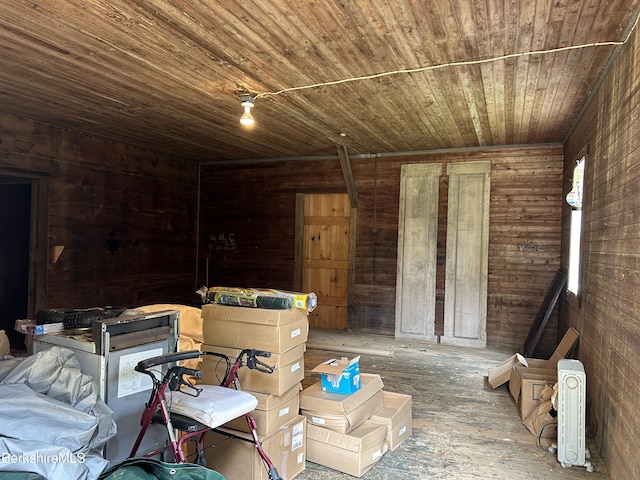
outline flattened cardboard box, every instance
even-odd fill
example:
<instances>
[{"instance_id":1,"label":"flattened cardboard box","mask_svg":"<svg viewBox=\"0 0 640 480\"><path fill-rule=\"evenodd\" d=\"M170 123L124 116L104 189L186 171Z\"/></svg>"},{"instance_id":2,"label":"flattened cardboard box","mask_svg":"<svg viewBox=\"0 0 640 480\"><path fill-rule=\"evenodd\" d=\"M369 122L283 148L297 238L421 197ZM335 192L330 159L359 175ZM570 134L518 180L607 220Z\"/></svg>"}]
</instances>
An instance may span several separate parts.
<instances>
[{"instance_id":1,"label":"flattened cardboard box","mask_svg":"<svg viewBox=\"0 0 640 480\"><path fill-rule=\"evenodd\" d=\"M243 390L281 396L304 379L304 350L305 346L302 344L280 354L272 354L270 358L256 357L266 364L274 367L274 371L270 374L243 367L238 370L238 377ZM226 363L220 361L220 357L213 355L204 355L202 366L202 383L218 385L225 372ZM232 363L242 350L218 346L203 344L200 350L220 353L232 358Z\"/></svg>"},{"instance_id":2,"label":"flattened cardboard box","mask_svg":"<svg viewBox=\"0 0 640 480\"><path fill-rule=\"evenodd\" d=\"M385 425L387 428L386 442L390 450L395 450L400 443L411 436L412 430L412 396L393 392L382 391L382 396L383 404L382 408L371 416L371 421Z\"/></svg>"},{"instance_id":3,"label":"flattened cardboard box","mask_svg":"<svg viewBox=\"0 0 640 480\"><path fill-rule=\"evenodd\" d=\"M521 419L526 419L539 403L542 391L546 385L553 386L557 381L557 370L553 369L535 368L529 367L517 366L512 368L511 376L509 382L509 387L511 394L514 399L520 406Z\"/></svg>"},{"instance_id":4,"label":"flattened cardboard box","mask_svg":"<svg viewBox=\"0 0 640 480\"><path fill-rule=\"evenodd\" d=\"M542 368L552 368L557 369L557 365L559 360L565 358L577 341L579 336L578 331L574 327L570 327L563 337L557 348L556 348L554 352L544 365L542 365Z\"/></svg>"},{"instance_id":5,"label":"flattened cardboard box","mask_svg":"<svg viewBox=\"0 0 640 480\"><path fill-rule=\"evenodd\" d=\"M337 432L311 424L308 425L307 434L307 452L308 460L348 474L353 476L360 477L374 466L388 449L385 440L387 431L386 426L370 421L366 421L350 433L346 434Z\"/></svg>"},{"instance_id":6,"label":"flattened cardboard box","mask_svg":"<svg viewBox=\"0 0 640 480\"><path fill-rule=\"evenodd\" d=\"M575 328L570 327L557 347L554 352L548 360L531 358L525 358L519 354L515 354L496 366L488 369L488 381L493 389L497 388L510 380L511 373L513 366L526 366L536 368L543 368L550 369L557 368L557 362L568 354L578 339L578 332Z\"/></svg>"},{"instance_id":7,"label":"flattened cardboard box","mask_svg":"<svg viewBox=\"0 0 640 480\"><path fill-rule=\"evenodd\" d=\"M223 435L212 431L208 432L204 441L206 445L216 445L205 450L207 467L217 471L224 476L226 480L268 480L268 475L258 451L253 443L235 439L230 439ZM305 469L307 452L307 429L305 416L298 416L269 436L261 439L263 448L284 480L291 480ZM248 439L252 438L250 434L234 432Z\"/></svg>"},{"instance_id":8,"label":"flattened cardboard box","mask_svg":"<svg viewBox=\"0 0 640 480\"><path fill-rule=\"evenodd\" d=\"M277 310L231 306L214 304L207 304L202 307L203 329L204 344L223 346L242 349L251 348L281 354L298 345L304 344L307 340L309 327L308 322L308 312L303 309Z\"/></svg>"},{"instance_id":9,"label":"flattened cardboard box","mask_svg":"<svg viewBox=\"0 0 640 480\"><path fill-rule=\"evenodd\" d=\"M310 424L317 425L341 433L347 433L354 429L370 417L374 413L382 408L382 393L383 383L381 377L375 374L361 374L361 388L357 391L350 395L344 395L322 391L321 381L316 383L305 389L300 394L300 413L306 416Z\"/></svg>"},{"instance_id":10,"label":"flattened cardboard box","mask_svg":"<svg viewBox=\"0 0 640 480\"><path fill-rule=\"evenodd\" d=\"M299 383L281 396L269 395L257 392L249 392L258 400L258 404L255 410L251 412L257 425L256 429L260 438L268 436L272 434L299 414L299 393L301 389L301 384ZM245 416L234 419L223 426L224 427L244 432L250 432Z\"/></svg>"}]
</instances>

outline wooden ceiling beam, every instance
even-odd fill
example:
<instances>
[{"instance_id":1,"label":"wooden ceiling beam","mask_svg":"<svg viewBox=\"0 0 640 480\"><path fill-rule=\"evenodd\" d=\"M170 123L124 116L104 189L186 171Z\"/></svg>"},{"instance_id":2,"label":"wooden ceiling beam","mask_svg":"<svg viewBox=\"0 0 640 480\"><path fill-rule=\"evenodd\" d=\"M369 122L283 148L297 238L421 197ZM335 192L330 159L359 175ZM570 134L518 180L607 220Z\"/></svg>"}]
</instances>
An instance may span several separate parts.
<instances>
[{"instance_id":1,"label":"wooden ceiling beam","mask_svg":"<svg viewBox=\"0 0 640 480\"><path fill-rule=\"evenodd\" d=\"M353 175L346 145L337 145L337 149L341 167L344 178L347 191L351 204L351 208L358 208L359 202L357 189Z\"/></svg>"}]
</instances>

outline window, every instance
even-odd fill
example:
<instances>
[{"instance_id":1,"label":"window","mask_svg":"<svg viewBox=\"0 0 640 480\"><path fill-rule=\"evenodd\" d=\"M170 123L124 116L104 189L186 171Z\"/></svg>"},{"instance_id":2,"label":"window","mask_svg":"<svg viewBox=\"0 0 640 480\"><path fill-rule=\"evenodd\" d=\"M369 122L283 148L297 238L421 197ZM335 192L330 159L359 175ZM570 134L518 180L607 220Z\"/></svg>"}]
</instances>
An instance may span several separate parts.
<instances>
[{"instance_id":1,"label":"window","mask_svg":"<svg viewBox=\"0 0 640 480\"><path fill-rule=\"evenodd\" d=\"M577 296L579 289L580 257L581 249L582 227L582 212L583 186L585 162L585 156L576 162L573 174L572 189L566 196L566 201L572 207L571 220L569 258L568 282L567 289Z\"/></svg>"}]
</instances>

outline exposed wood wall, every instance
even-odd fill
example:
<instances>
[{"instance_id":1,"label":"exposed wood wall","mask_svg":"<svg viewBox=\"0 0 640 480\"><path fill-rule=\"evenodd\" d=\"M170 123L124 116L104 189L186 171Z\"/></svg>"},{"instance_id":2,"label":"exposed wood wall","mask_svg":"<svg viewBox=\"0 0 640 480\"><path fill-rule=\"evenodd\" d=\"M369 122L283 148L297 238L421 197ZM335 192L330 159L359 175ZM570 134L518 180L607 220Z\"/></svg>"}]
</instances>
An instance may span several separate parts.
<instances>
[{"instance_id":1,"label":"exposed wood wall","mask_svg":"<svg viewBox=\"0 0 640 480\"><path fill-rule=\"evenodd\" d=\"M640 417L637 406L640 393L640 208L638 157L640 153L640 38L637 31L621 51L578 126L566 144L565 179L565 194L569 191L572 169L585 147L589 146L585 169L585 195L583 203L583 239L581 289L578 297L569 294L563 306L569 323L580 331L579 358L585 365L592 423L598 422L597 438L613 480L632 480L640 478L640 459L636 453L640 447ZM563 217L563 264L568 265L569 208L565 205Z\"/></svg>"},{"instance_id":2,"label":"exposed wood wall","mask_svg":"<svg viewBox=\"0 0 640 480\"><path fill-rule=\"evenodd\" d=\"M488 345L520 348L547 290L559 265L562 200L562 146L536 146L397 156L350 158L359 196L356 224L355 282L351 287L349 327L361 331L393 335L395 328L395 285L396 281L400 166L404 163L440 162L445 169L448 163L478 160L492 160L491 187L488 321ZM346 191L338 158L326 160L297 160L248 164L206 165L202 167L199 282L204 282L205 255L210 254L208 285L257 286L286 289L294 288L295 193ZM441 178L438 245L438 301L443 301L446 230L447 176ZM541 343L541 355L553 349L557 337L554 318Z\"/></svg>"},{"instance_id":3,"label":"exposed wood wall","mask_svg":"<svg viewBox=\"0 0 640 480\"><path fill-rule=\"evenodd\" d=\"M174 158L10 116L1 116L0 170L9 175L40 175L49 179L46 277L46 307L85 307L109 304L132 306L160 302L193 303L195 285L250 285L289 289L294 288L295 204L297 193L346 192L338 159L290 161L203 166L198 257L199 277L194 282L197 193L197 166ZM404 163L435 162L446 164L483 159L492 160L488 320L488 344L519 349L558 265L562 158L559 146L540 146L398 156L352 158L352 166L360 201L356 220L355 277L349 315L351 329L387 334L394 333L396 265L400 166ZM437 301L443 302L446 232L447 176L440 181ZM552 349L556 338L553 327L548 330L542 348ZM56 246L65 247L56 263L53 254ZM207 259L209 253L209 280L205 280ZM109 253L109 244L118 249ZM442 332L441 320L435 327Z\"/></svg>"},{"instance_id":4,"label":"exposed wood wall","mask_svg":"<svg viewBox=\"0 0 640 480\"><path fill-rule=\"evenodd\" d=\"M8 115L0 115L0 174L19 176L34 176L48 179L47 265L38 265L39 273L46 275L46 308L76 308L109 305L132 307L152 303L167 302L192 303L197 299L194 292L195 258L195 236L197 193L197 164L172 157ZM54 263L55 246L65 248Z\"/></svg>"}]
</instances>

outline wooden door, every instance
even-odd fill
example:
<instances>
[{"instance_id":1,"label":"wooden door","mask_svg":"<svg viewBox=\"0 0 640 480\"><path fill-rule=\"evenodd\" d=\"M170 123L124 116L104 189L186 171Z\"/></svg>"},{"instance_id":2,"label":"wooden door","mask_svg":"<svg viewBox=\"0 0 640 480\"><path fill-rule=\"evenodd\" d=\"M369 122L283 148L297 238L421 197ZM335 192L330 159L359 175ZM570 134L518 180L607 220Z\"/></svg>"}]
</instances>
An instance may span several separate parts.
<instances>
[{"instance_id":1,"label":"wooden door","mask_svg":"<svg viewBox=\"0 0 640 480\"><path fill-rule=\"evenodd\" d=\"M462 164L449 164L447 171L449 178L446 260L444 335L440 341L451 344L475 346L486 346L486 324L487 302L490 178L491 162L469 162Z\"/></svg>"},{"instance_id":2,"label":"wooden door","mask_svg":"<svg viewBox=\"0 0 640 480\"><path fill-rule=\"evenodd\" d=\"M350 202L347 194L305 194L304 199L304 225L302 291L315 293L318 298L318 306L309 316L310 327L340 329L346 329L348 325L349 250L350 244Z\"/></svg>"},{"instance_id":3,"label":"wooden door","mask_svg":"<svg viewBox=\"0 0 640 480\"><path fill-rule=\"evenodd\" d=\"M399 216L396 293L396 337L413 338L430 341L435 339L436 283L438 206L439 196L439 178L442 168L440 164L422 164L410 165L406 164L401 167L400 205Z\"/></svg>"}]
</instances>

